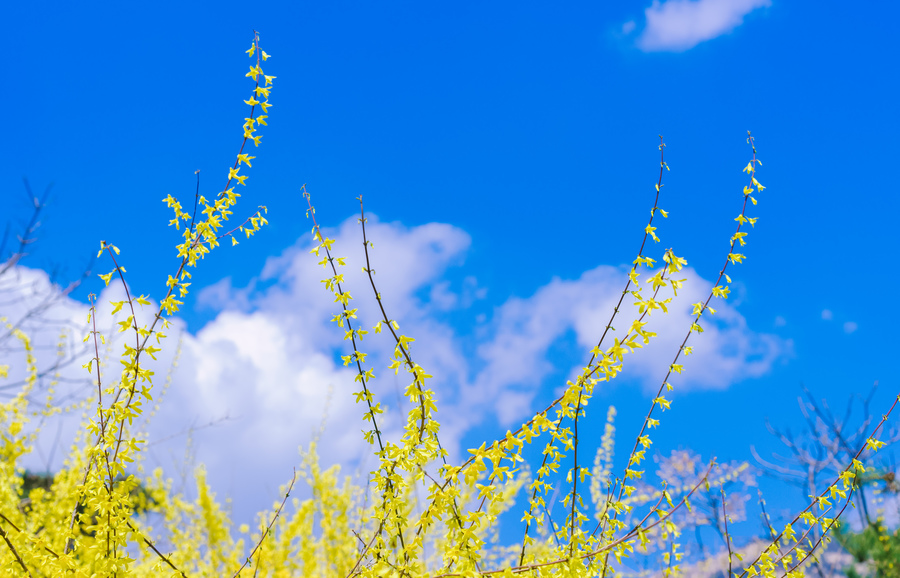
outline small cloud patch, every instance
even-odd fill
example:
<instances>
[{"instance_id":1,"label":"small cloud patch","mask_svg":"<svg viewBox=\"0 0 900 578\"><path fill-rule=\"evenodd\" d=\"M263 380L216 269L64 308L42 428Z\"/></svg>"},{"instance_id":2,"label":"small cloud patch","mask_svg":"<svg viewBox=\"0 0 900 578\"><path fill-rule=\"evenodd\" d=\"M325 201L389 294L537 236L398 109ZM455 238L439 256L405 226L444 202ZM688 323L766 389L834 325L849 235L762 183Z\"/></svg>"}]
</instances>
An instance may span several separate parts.
<instances>
[{"instance_id":1,"label":"small cloud patch","mask_svg":"<svg viewBox=\"0 0 900 578\"><path fill-rule=\"evenodd\" d=\"M745 16L754 10L771 5L771 0L669 0L665 2L654 0L651 6L645 10L646 26L637 43L639 48L646 52L664 51L679 52L687 50L700 43L717 37L729 33L742 24Z\"/></svg>"}]
</instances>

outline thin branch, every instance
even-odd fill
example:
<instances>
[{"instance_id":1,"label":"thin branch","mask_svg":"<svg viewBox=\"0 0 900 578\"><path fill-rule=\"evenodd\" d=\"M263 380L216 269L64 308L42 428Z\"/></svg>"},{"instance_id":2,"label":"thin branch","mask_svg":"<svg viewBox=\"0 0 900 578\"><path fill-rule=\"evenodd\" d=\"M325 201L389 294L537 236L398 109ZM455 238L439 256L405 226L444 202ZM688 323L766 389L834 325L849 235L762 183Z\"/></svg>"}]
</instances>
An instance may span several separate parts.
<instances>
[{"instance_id":1,"label":"thin branch","mask_svg":"<svg viewBox=\"0 0 900 578\"><path fill-rule=\"evenodd\" d=\"M23 533L25 532L21 529L4 515L5 514L0 513L0 519L6 522L14 529L19 533ZM53 556L58 559L59 555L54 551L50 548L45 545L42 545L43 549L49 553Z\"/></svg>"},{"instance_id":2,"label":"thin branch","mask_svg":"<svg viewBox=\"0 0 900 578\"><path fill-rule=\"evenodd\" d=\"M527 565L523 565L497 570L482 572L482 576L499 575L509 571L515 574L527 572L541 568L565 564L574 559L583 560L607 553L617 546L634 538L637 534L638 530L647 531L666 521L683 506L685 502L708 478L709 473L716 462L712 461L705 474L691 490L670 510L666 512L655 507L648 512L630 531L618 539L590 552L580 554L574 557L561 558ZM645 523L653 513L662 514L656 521L644 527ZM431 578L445 578L451 576L462 576L457 573L447 573L434 576ZM662 496L656 505L661 504Z\"/></svg>"},{"instance_id":3,"label":"thin branch","mask_svg":"<svg viewBox=\"0 0 900 578\"><path fill-rule=\"evenodd\" d=\"M185 573L174 565L168 557L161 553L153 543L142 533L138 531L130 521L126 520L127 525L135 534L139 534L144 543L156 553L158 557L164 561L171 568L176 572L178 572L183 578L187 578Z\"/></svg>"},{"instance_id":4,"label":"thin branch","mask_svg":"<svg viewBox=\"0 0 900 578\"><path fill-rule=\"evenodd\" d=\"M3 528L0 528L0 535L6 543L12 553L25 573L30 577L32 576L31 572L29 571L21 557L10 540L6 532Z\"/></svg>"},{"instance_id":5,"label":"thin branch","mask_svg":"<svg viewBox=\"0 0 900 578\"><path fill-rule=\"evenodd\" d=\"M836 487L846 473L857 464L860 457L870 444L864 442L845 468L822 492L815 496L808 506L795 516L790 523L791 526L797 522L802 516L808 512L819 503L819 499L825 497L830 494L832 487ZM871 434L868 439L873 439L888 419L900 400L900 396L896 396L887 413L882 418ZM743 571L738 578L742 578L748 574L749 568L753 568L759 561L762 554L761 554L749 564L748 569ZM784 535L784 530L771 541L776 544ZM852 493L854 487L851 483L850 492ZM820 541L824 535L823 531L823 535L819 537Z\"/></svg>"},{"instance_id":6,"label":"thin branch","mask_svg":"<svg viewBox=\"0 0 900 578\"><path fill-rule=\"evenodd\" d=\"M720 491L722 499L722 503L724 526L724 536L728 553L728 572L727 576L731 577L733 573L732 571L733 555L731 544L731 540L728 528L728 519L726 497L724 490L725 489L720 487Z\"/></svg>"},{"instance_id":7,"label":"thin branch","mask_svg":"<svg viewBox=\"0 0 900 578\"><path fill-rule=\"evenodd\" d=\"M294 469L292 478L287 491L281 503L274 514L269 524L266 528L259 540L251 552L242 565L232 577L235 578L240 575L241 571L250 563L252 558L260 548L263 542L270 532L272 527L282 511L287 499L288 498L296 480L296 469Z\"/></svg>"}]
</instances>

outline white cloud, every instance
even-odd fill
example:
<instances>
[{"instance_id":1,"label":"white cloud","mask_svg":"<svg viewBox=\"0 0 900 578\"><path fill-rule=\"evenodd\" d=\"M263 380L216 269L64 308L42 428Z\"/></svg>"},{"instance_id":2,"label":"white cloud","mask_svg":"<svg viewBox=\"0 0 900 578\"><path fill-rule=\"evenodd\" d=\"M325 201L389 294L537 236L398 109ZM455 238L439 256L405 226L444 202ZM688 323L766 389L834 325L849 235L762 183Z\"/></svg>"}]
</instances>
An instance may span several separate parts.
<instances>
[{"instance_id":1,"label":"white cloud","mask_svg":"<svg viewBox=\"0 0 900 578\"><path fill-rule=\"evenodd\" d=\"M854 332L858 329L858 324L852 321L848 321L843 324L843 329L845 333L850 334Z\"/></svg>"},{"instance_id":2,"label":"white cloud","mask_svg":"<svg viewBox=\"0 0 900 578\"><path fill-rule=\"evenodd\" d=\"M633 20L629 20L623 24L621 30L623 35L627 35L634 31L636 27L636 22Z\"/></svg>"},{"instance_id":3,"label":"white cloud","mask_svg":"<svg viewBox=\"0 0 900 578\"><path fill-rule=\"evenodd\" d=\"M779 315L775 318L774 322L774 326L777 327L783 327L787 325L787 321L784 317Z\"/></svg>"},{"instance_id":4,"label":"white cloud","mask_svg":"<svg viewBox=\"0 0 900 578\"><path fill-rule=\"evenodd\" d=\"M205 464L218 495L233 495L236 518L247 521L257 509L268 507L298 460L297 448L310 442L325 422L319 450L327 463L342 463L365 473L373 466L363 458L372 452L361 436L363 407L353 402L354 372L342 364L338 355L349 353L342 331L329 321L339 308L319 280L327 276L305 239L268 261L260 275L247 288L234 288L227 279L208 287L198 295L198 303L220 309L216 317L194 335L184 332L179 365L149 433L148 466L162 465L171 475L184 465L185 434L162 444L154 441L227 417L228 421L191 433L192 461ZM435 377L430 385L439 399L442 443L458 457L460 439L472 427L490 421L506 426L528 416L550 373L560 368L550 349L559 339L572 334L583 352L594 346L625 284L625 269L601 265L572 280L555 279L528 297L514 297L496 307L491 315L471 315L479 323L471 333L449 323L447 311L467 309L488 295L473 276L455 282L447 270L463 263L471 238L459 228L436 223L410 228L369 218L372 267L389 316L399 321L402 333L413 336L412 357ZM788 341L749 330L745 319L727 302L718 302L714 318L704 318L705 333L691 338L695 353L685 360L685 374L671 380L680 389L723 389L738 380L760 376L791 349ZM711 284L687 268L685 285L667 316L654 312L646 329L659 333L651 345L627 357L623 377L636 379L645 391L656 390L689 325L690 304L705 298ZM409 384L405 373L395 377L386 365L393 346L387 335L368 334L361 347L378 377L371 386L387 410L378 424L388 437L399 435L406 404L401 392ZM360 231L354 217L326 235L335 239L334 255L347 257L344 286L353 296L362 327L371 328L379 318L379 310L364 272ZM160 389L174 353L176 326L159 362L156 383ZM614 325L622 334L630 323L633 307L628 299ZM112 285L100 302L121 298ZM77 317L83 317L87 307L71 302Z\"/></svg>"},{"instance_id":5,"label":"white cloud","mask_svg":"<svg viewBox=\"0 0 900 578\"><path fill-rule=\"evenodd\" d=\"M77 402L84 399L95 391L97 364L92 364L93 373L89 375L83 365L95 356L93 341L82 341L93 326L87 322L90 305L69 298L65 290L52 282L46 272L17 265L0 276L0 318L5 318L11 326L21 329L28 338L33 349L39 376L28 401L42 407L52 389L52 404L67 411L62 415L49 418L36 413L27 425L30 431L40 430L32 453L27 455L22 465L33 471L52 470L60 466L82 418ZM127 307L115 318L110 316L113 307L109 302L125 300L125 291L119 283L114 283L102 290L95 302L97 314L93 317L96 328L106 339L99 344L99 354L104 366L103 378L105 387L112 382L118 363L115 358L122 349L122 340L129 334L117 332L115 322L124 318ZM5 330L0 335L0 365L9 365L9 377L0 380L0 397L9 398L20 391L27 369L25 354L21 342ZM164 375L173 354L170 348L162 353L158 364L146 359L145 365ZM139 324L150 322L156 306L152 303L143 307L137 305L135 312ZM178 334L184 325L176 319L169 334Z\"/></svg>"},{"instance_id":6,"label":"white cloud","mask_svg":"<svg viewBox=\"0 0 900 578\"><path fill-rule=\"evenodd\" d=\"M542 380L555 366L547 357L549 347L569 330L574 331L579 345L586 351L595 346L617 302L627 276L622 269L602 265L571 281L555 279L527 299L511 299L499 308L494 317L494 335L480 346L479 355L488 363L475 379L466 396L483 404L493 402L495 411L503 423L521 418L521 414L510 409L523 406L523 396L534 397ZM714 303L717 313L713 318L703 317L704 334L691 336L694 353L684 359L685 370L683 376L673 376L670 382L688 389L725 389L737 380L764 375L778 358L790 354L791 344L773 335L755 333L748 329L745 319L729 303ZM685 284L669 308L669 315L653 312L645 329L658 333L648 346L626 357L623 377L637 378L646 392L657 390L691 323L692 303L705 300L712 285L689 268L682 271ZM622 312L612 324L618 331L610 335L606 343L615 335L623 335L633 319L633 301L630 297L622 304Z\"/></svg>"},{"instance_id":7,"label":"white cloud","mask_svg":"<svg viewBox=\"0 0 900 578\"><path fill-rule=\"evenodd\" d=\"M828 309L824 309L821 313L821 319L824 320L829 321L833 319L833 313L832 311Z\"/></svg>"},{"instance_id":8,"label":"white cloud","mask_svg":"<svg viewBox=\"0 0 900 578\"><path fill-rule=\"evenodd\" d=\"M730 32L742 23L745 16L757 8L770 6L771 0L668 0L662 3L658 0L654 0L651 6L645 9L646 25L636 44L644 51L669 51L678 52L690 49L700 43Z\"/></svg>"},{"instance_id":9,"label":"white cloud","mask_svg":"<svg viewBox=\"0 0 900 578\"><path fill-rule=\"evenodd\" d=\"M231 277L225 277L219 281L202 289L198 294L196 303L198 308L219 309L223 309L227 307L233 309L246 310L250 308L250 298L256 286L256 279L252 279L248 287L239 289L233 287Z\"/></svg>"}]
</instances>

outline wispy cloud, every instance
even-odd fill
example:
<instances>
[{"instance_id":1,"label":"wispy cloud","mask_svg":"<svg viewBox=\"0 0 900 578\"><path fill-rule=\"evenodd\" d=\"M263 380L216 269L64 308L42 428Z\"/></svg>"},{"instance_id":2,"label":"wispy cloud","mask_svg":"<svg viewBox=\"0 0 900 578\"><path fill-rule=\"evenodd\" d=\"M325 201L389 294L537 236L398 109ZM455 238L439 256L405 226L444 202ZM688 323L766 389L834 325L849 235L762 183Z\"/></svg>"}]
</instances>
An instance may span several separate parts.
<instances>
[{"instance_id":1,"label":"wispy cloud","mask_svg":"<svg viewBox=\"0 0 900 578\"><path fill-rule=\"evenodd\" d=\"M658 0L654 0L651 6L645 9L646 26L637 41L638 47L647 52L658 51L669 51L678 52L690 49L700 43L728 33L741 25L745 16L756 9L771 5L771 0L668 0L662 3Z\"/></svg>"}]
</instances>

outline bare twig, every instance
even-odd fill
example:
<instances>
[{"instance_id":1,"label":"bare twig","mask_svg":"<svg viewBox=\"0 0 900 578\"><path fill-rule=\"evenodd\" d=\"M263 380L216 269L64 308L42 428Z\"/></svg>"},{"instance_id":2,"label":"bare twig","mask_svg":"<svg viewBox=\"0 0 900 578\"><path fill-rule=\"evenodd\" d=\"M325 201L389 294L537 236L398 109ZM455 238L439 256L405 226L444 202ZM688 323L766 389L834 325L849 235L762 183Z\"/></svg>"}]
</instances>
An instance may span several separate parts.
<instances>
[{"instance_id":1,"label":"bare twig","mask_svg":"<svg viewBox=\"0 0 900 578\"><path fill-rule=\"evenodd\" d=\"M268 535L273 525L280 515L288 497L289 497L296 480L296 469L294 469L291 481L283 499L273 516L272 519L264 531L262 535L250 554L245 560L241 567L237 570L233 576L235 578L240 575L241 571L250 563L252 558L260 548L263 542Z\"/></svg>"},{"instance_id":2,"label":"bare twig","mask_svg":"<svg viewBox=\"0 0 900 578\"><path fill-rule=\"evenodd\" d=\"M136 534L139 534L144 543L153 550L161 560L162 560L173 570L179 573L183 578L187 578L186 574L181 570L175 566L173 562L159 550L157 548L144 534L138 531L130 521L126 521L127 526Z\"/></svg>"}]
</instances>

